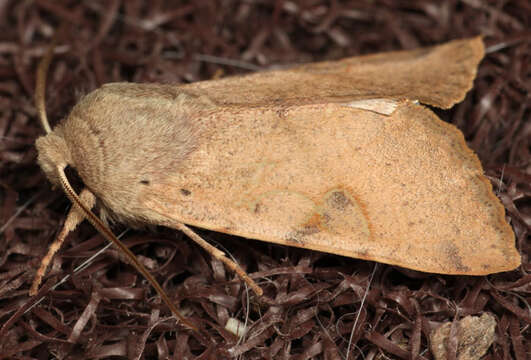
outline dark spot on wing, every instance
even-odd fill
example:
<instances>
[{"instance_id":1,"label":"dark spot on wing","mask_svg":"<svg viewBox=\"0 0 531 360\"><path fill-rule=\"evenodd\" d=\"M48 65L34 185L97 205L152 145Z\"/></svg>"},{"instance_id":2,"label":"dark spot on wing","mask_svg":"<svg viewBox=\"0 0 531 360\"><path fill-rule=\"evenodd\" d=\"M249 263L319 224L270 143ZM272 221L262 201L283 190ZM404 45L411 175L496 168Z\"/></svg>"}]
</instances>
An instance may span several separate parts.
<instances>
[{"instance_id":1,"label":"dark spot on wing","mask_svg":"<svg viewBox=\"0 0 531 360\"><path fill-rule=\"evenodd\" d=\"M458 250L455 245L453 245L450 241L446 242L444 246L444 250L445 256L447 260L454 268L460 272L465 273L470 271L470 268L462 263L462 259L460 255Z\"/></svg>"},{"instance_id":2,"label":"dark spot on wing","mask_svg":"<svg viewBox=\"0 0 531 360\"><path fill-rule=\"evenodd\" d=\"M305 226L301 229L297 230L297 233L303 236L315 234L320 232L320 230L318 226L312 225L308 225L306 226Z\"/></svg>"},{"instance_id":3,"label":"dark spot on wing","mask_svg":"<svg viewBox=\"0 0 531 360\"><path fill-rule=\"evenodd\" d=\"M181 194L183 194L184 196L188 196L192 193L188 190L186 189L180 189Z\"/></svg>"},{"instance_id":4,"label":"dark spot on wing","mask_svg":"<svg viewBox=\"0 0 531 360\"><path fill-rule=\"evenodd\" d=\"M140 180L140 183L144 185L149 185L150 183L150 181L148 180L142 179L144 180Z\"/></svg>"},{"instance_id":5,"label":"dark spot on wing","mask_svg":"<svg viewBox=\"0 0 531 360\"><path fill-rule=\"evenodd\" d=\"M339 191L333 191L329 196L326 201L327 201L329 207L332 208L339 210L343 210L347 207L352 205L352 204L351 200L347 197L343 191L337 190Z\"/></svg>"}]
</instances>

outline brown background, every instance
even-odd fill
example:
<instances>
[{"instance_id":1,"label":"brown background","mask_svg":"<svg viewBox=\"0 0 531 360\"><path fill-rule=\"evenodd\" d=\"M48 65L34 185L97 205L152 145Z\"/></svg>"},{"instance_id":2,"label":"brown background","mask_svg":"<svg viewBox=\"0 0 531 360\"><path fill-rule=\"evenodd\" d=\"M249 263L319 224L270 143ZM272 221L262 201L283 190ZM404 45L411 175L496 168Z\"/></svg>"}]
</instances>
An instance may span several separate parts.
<instances>
[{"instance_id":1,"label":"brown background","mask_svg":"<svg viewBox=\"0 0 531 360\"><path fill-rule=\"evenodd\" d=\"M344 359L356 316L350 358L433 358L429 349L429 332L443 322L489 311L497 318L496 339L486 358L524 359L529 355L531 283L529 234L531 229L531 123L530 119L531 5L527 0L515 1L368 1L243 1L47 0L0 2L0 300L0 355L47 359L51 353L60 358L103 358L113 355L132 358L142 353L145 358L222 358L229 351L246 359ZM423 274L378 264L364 304L359 308L375 263L269 244L203 231L204 237L228 250L266 290L261 300L246 292L238 278L180 234L162 228L128 232L123 239L153 272L182 310L207 331L202 335L181 330L170 319L168 310L144 280L111 248L55 291L44 290L45 301L25 315L21 314L31 299L26 295L39 262L63 222L69 203L59 190L52 190L36 164L35 138L43 134L32 101L36 63L49 43L54 31L64 25L49 76L47 108L52 124L63 118L80 96L108 81L184 83L278 66L435 44L457 38L484 34L488 54L480 66L478 77L466 100L449 111L437 111L442 118L458 126L478 154L504 205L516 235L523 266L513 272L483 277L458 277ZM69 237L44 282L52 286L105 244L102 238L87 224ZM248 309L251 331L240 341L222 328L230 316L244 320ZM451 358L456 356L450 340Z\"/></svg>"}]
</instances>

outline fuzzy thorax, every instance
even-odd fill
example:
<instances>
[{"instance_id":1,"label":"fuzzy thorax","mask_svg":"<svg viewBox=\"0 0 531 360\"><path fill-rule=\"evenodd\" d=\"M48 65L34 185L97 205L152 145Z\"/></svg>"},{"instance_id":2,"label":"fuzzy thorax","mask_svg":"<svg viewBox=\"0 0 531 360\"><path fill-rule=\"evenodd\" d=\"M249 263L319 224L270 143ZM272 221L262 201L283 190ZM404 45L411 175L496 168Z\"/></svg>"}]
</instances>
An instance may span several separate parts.
<instances>
[{"instance_id":1,"label":"fuzzy thorax","mask_svg":"<svg viewBox=\"0 0 531 360\"><path fill-rule=\"evenodd\" d=\"M192 124L190 117L205 108L196 104L200 101L175 87L166 85L119 83L105 85L83 97L64 120L49 134L38 139L36 144L39 154L39 163L52 183L59 185L56 167L69 165L74 168L87 188L96 196L105 216L109 216L121 222L150 222L140 199L143 193L150 190L150 186L163 180L167 175L178 173L187 155L196 147L199 124Z\"/></svg>"}]
</instances>

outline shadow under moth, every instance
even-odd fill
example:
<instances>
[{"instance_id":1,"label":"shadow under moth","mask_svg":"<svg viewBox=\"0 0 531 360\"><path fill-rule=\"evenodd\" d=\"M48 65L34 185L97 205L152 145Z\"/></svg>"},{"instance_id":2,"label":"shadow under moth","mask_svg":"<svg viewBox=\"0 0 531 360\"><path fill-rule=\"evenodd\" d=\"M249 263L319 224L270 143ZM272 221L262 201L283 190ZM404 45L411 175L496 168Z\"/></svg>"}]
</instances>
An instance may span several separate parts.
<instances>
[{"instance_id":1,"label":"shadow under moth","mask_svg":"<svg viewBox=\"0 0 531 360\"><path fill-rule=\"evenodd\" d=\"M59 238L63 238L86 216L106 238L115 242L157 290L176 316L185 321L155 280L105 225L108 219L128 224L155 224L181 230L238 273L260 295L262 290L234 263L192 231L185 224L253 239L396 265L420 271L444 274L482 275L515 269L520 263L512 229L506 221L503 206L493 192L476 155L468 147L460 130L442 121L424 104L446 109L463 100L473 81L484 52L483 41L478 37L410 51L400 51L304 65L286 69L181 85L109 83L83 97L64 120L36 142L39 163L51 183L62 187L74 204ZM74 167L86 187L78 196L69 185L63 170L68 166ZM33 288L34 293L54 251L49 252ZM102 221L89 211L97 205ZM43 95L39 112L45 116Z\"/></svg>"}]
</instances>

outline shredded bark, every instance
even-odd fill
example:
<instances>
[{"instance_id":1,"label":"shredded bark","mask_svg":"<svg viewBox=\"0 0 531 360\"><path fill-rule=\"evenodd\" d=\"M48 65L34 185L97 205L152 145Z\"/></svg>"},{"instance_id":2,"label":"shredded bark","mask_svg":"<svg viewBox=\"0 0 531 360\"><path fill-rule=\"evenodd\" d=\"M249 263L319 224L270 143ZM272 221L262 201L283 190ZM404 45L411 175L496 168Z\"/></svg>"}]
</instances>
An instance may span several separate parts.
<instances>
[{"instance_id":1,"label":"shredded bark","mask_svg":"<svg viewBox=\"0 0 531 360\"><path fill-rule=\"evenodd\" d=\"M204 0L199 1L95 0L7 0L0 7L0 249L0 358L116 358L279 359L346 359L368 359L375 358L432 359L429 334L443 323L489 312L496 318L496 338L487 352L488 358L527 359L531 327L531 265L530 261L531 207L531 6L528 0L366 1L284 1ZM514 230L523 265L515 271L482 277L452 276L425 274L380 264L372 277L374 263L202 231L201 235L226 249L265 290L262 298L255 297L236 276L182 235L165 228L128 231L123 239L163 285L182 313L201 328L201 332L190 332L177 324L150 285L111 247L80 271L73 270L106 244L90 225L84 224L70 236L52 262L38 296L30 298L27 292L47 247L61 227L70 204L59 190L52 190L36 162L35 139L43 134L33 103L35 68L58 28L62 30L48 77L47 110L53 125L67 114L79 97L107 82L119 81L185 83L268 68L390 50L408 49L481 34L487 43L487 55L480 67L474 87L463 102L448 111L436 111L443 119L458 126L480 158ZM230 317L248 324L245 338L239 339L224 327ZM457 332L450 330L447 343L450 356L456 358ZM65 277L69 278L56 288L51 288ZM44 300L26 312L43 295Z\"/></svg>"}]
</instances>

